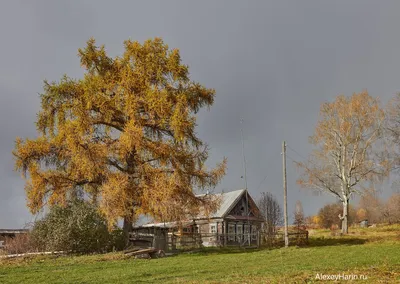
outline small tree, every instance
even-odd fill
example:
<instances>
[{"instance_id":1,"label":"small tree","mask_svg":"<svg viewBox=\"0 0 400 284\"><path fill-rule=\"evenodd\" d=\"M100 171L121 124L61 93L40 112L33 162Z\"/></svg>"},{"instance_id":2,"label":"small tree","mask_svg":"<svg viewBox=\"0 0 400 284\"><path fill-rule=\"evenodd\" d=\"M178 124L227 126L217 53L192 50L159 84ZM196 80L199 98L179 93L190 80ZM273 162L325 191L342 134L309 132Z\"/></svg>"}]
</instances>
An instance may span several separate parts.
<instances>
[{"instance_id":1,"label":"small tree","mask_svg":"<svg viewBox=\"0 0 400 284\"><path fill-rule=\"evenodd\" d=\"M336 217L342 212L342 208L341 204L337 203L331 203L333 204L328 204L324 206L319 210L318 215L320 222L321 227L326 228L331 228L333 224L339 227L341 222L339 221L341 220Z\"/></svg>"},{"instance_id":2,"label":"small tree","mask_svg":"<svg viewBox=\"0 0 400 284\"><path fill-rule=\"evenodd\" d=\"M296 204L294 212L294 224L298 232L305 229L305 219L302 204L300 200L296 201Z\"/></svg>"},{"instance_id":3,"label":"small tree","mask_svg":"<svg viewBox=\"0 0 400 284\"><path fill-rule=\"evenodd\" d=\"M305 218L306 226L310 228L319 228L321 224L321 221L319 216L317 215L313 215Z\"/></svg>"},{"instance_id":4,"label":"small tree","mask_svg":"<svg viewBox=\"0 0 400 284\"><path fill-rule=\"evenodd\" d=\"M275 235L277 226L281 225L283 220L283 215L281 207L276 199L271 193L267 192L263 192L257 202L258 207L264 219L264 231L270 236Z\"/></svg>"},{"instance_id":5,"label":"small tree","mask_svg":"<svg viewBox=\"0 0 400 284\"><path fill-rule=\"evenodd\" d=\"M359 222L364 220L367 219L367 213L365 209L363 208L359 208L356 213L357 217L357 219Z\"/></svg>"},{"instance_id":6,"label":"small tree","mask_svg":"<svg viewBox=\"0 0 400 284\"><path fill-rule=\"evenodd\" d=\"M363 192L359 202L359 207L365 210L365 219L366 219L371 223L380 223L383 221L384 215L384 205L382 201L380 199L377 193L374 189L368 189Z\"/></svg>"},{"instance_id":7,"label":"small tree","mask_svg":"<svg viewBox=\"0 0 400 284\"><path fill-rule=\"evenodd\" d=\"M394 193L388 200L386 206L387 217L387 221L390 223L400 223L400 194L398 193Z\"/></svg>"},{"instance_id":8,"label":"small tree","mask_svg":"<svg viewBox=\"0 0 400 284\"><path fill-rule=\"evenodd\" d=\"M303 163L297 163L302 175L298 182L301 186L328 193L332 195L342 203L342 213L338 215L342 224L342 233L348 234L349 203L352 196L361 193L364 187L362 185L382 178L389 173L390 163L384 155L376 155L376 146L380 146L382 141L382 133L385 115L377 99L372 98L366 91L358 94L354 94L350 97L338 96L334 102L321 104L320 119L317 124L314 135L309 139L315 148L308 161Z\"/></svg>"}]
</instances>

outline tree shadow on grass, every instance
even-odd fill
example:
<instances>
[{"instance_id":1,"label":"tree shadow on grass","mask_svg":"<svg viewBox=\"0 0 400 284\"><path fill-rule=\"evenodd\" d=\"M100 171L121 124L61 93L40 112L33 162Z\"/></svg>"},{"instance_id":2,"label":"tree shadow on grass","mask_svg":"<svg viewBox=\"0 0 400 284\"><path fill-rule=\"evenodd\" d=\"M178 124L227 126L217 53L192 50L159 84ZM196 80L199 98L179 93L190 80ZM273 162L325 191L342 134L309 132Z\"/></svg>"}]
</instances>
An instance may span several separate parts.
<instances>
[{"instance_id":1,"label":"tree shadow on grass","mask_svg":"<svg viewBox=\"0 0 400 284\"><path fill-rule=\"evenodd\" d=\"M267 250L273 250L282 248L285 245L283 244L277 244L270 246L262 246L259 248L232 247L210 247L191 250L185 251L176 251L175 254L168 256L168 257L180 255L192 255L196 256L202 255L225 254L236 254L251 253L256 251ZM366 243L368 241L366 239L356 238L310 238L308 244L299 245L293 242L289 246L297 246L306 248L313 247L331 246L350 245L361 245Z\"/></svg>"},{"instance_id":2,"label":"tree shadow on grass","mask_svg":"<svg viewBox=\"0 0 400 284\"><path fill-rule=\"evenodd\" d=\"M262 248L255 248L235 247L206 247L204 248L196 249L188 251L182 251L177 253L179 254L200 255L223 254L229 254L246 253L250 253L255 251L262 250Z\"/></svg>"},{"instance_id":3,"label":"tree shadow on grass","mask_svg":"<svg viewBox=\"0 0 400 284\"><path fill-rule=\"evenodd\" d=\"M308 245L304 246L307 247L313 247L328 246L349 245L359 245L364 244L368 241L366 239L354 238L310 238L309 241Z\"/></svg>"}]
</instances>

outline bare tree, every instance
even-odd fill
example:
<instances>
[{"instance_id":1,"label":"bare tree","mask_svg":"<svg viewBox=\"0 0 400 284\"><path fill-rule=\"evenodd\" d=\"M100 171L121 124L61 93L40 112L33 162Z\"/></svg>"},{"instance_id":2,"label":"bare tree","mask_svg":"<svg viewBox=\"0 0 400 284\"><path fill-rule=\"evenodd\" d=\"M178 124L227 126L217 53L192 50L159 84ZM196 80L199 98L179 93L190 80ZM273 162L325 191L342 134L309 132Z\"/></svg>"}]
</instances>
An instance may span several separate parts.
<instances>
[{"instance_id":1,"label":"bare tree","mask_svg":"<svg viewBox=\"0 0 400 284\"><path fill-rule=\"evenodd\" d=\"M296 204L294 212L294 224L298 232L305 229L305 219L302 204L299 200L295 202L297 203Z\"/></svg>"},{"instance_id":2,"label":"bare tree","mask_svg":"<svg viewBox=\"0 0 400 284\"><path fill-rule=\"evenodd\" d=\"M383 220L385 211L384 210L384 205L380 199L375 189L366 189L361 196L359 203L359 208L365 210L365 218L363 219L367 219L369 223L381 223Z\"/></svg>"},{"instance_id":3,"label":"bare tree","mask_svg":"<svg viewBox=\"0 0 400 284\"><path fill-rule=\"evenodd\" d=\"M281 225L283 221L283 215L281 207L276 199L271 193L267 192L261 193L261 197L257 200L257 204L261 214L264 219L264 230L268 235L272 235L276 233L277 226Z\"/></svg>"},{"instance_id":4,"label":"bare tree","mask_svg":"<svg viewBox=\"0 0 400 284\"><path fill-rule=\"evenodd\" d=\"M400 92L392 99L389 102L386 109L386 125L385 123L386 136L391 143L391 150L390 152L392 160L393 170L398 171L400 170Z\"/></svg>"},{"instance_id":5,"label":"bare tree","mask_svg":"<svg viewBox=\"0 0 400 284\"><path fill-rule=\"evenodd\" d=\"M396 193L392 195L387 202L385 211L387 214L386 213L387 221L390 223L400 223L400 193Z\"/></svg>"}]
</instances>

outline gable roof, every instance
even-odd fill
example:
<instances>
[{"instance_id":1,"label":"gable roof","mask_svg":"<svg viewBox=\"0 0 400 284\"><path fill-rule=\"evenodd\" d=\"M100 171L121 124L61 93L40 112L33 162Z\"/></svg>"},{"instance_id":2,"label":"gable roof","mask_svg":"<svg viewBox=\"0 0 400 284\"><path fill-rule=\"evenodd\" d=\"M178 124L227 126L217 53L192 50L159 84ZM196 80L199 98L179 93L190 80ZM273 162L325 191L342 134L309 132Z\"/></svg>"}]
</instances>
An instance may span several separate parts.
<instances>
[{"instance_id":1,"label":"gable roof","mask_svg":"<svg viewBox=\"0 0 400 284\"><path fill-rule=\"evenodd\" d=\"M241 189L239 190L223 193L217 193L212 195L222 198L220 207L219 208L214 214L211 214L210 218L221 218L225 217L236 204L240 199L246 191L245 189Z\"/></svg>"},{"instance_id":2,"label":"gable roof","mask_svg":"<svg viewBox=\"0 0 400 284\"><path fill-rule=\"evenodd\" d=\"M229 192L208 194L222 199L221 204L218 210L213 214L208 217L202 216L200 215L193 219L197 220L202 219L208 218L206 219L213 218L225 218L228 214L235 206L247 191L246 189L242 189L233 191ZM140 226L143 227L162 227L166 228L175 227L178 222L174 222L154 223L150 223ZM184 224L192 224L194 221L188 221ZM198 194L197 197L201 197L207 194ZM249 199L252 200L251 196L248 194Z\"/></svg>"}]
</instances>

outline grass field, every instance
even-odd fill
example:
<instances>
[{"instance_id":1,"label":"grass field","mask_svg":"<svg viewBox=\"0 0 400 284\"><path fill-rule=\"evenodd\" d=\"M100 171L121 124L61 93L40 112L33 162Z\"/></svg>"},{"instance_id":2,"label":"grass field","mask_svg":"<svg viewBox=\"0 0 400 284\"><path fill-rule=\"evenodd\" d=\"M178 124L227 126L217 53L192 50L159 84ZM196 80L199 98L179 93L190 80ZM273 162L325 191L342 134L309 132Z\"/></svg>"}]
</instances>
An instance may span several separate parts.
<instances>
[{"instance_id":1,"label":"grass field","mask_svg":"<svg viewBox=\"0 0 400 284\"><path fill-rule=\"evenodd\" d=\"M49 256L30 257L22 259L0 260L0 283L152 283L156 282L167 283L219 283L223 282L238 283L310 283L317 282L317 274L331 275L335 274L352 275L363 275L368 280L357 282L372 283L400 283L400 226L387 226L375 228L352 229L350 235L345 237L331 237L328 230L310 231L310 244L306 247L296 247L247 251L236 249L211 249L188 254L184 254L158 259L145 260L126 258L119 253L85 256L63 256L59 257Z\"/></svg>"}]
</instances>

